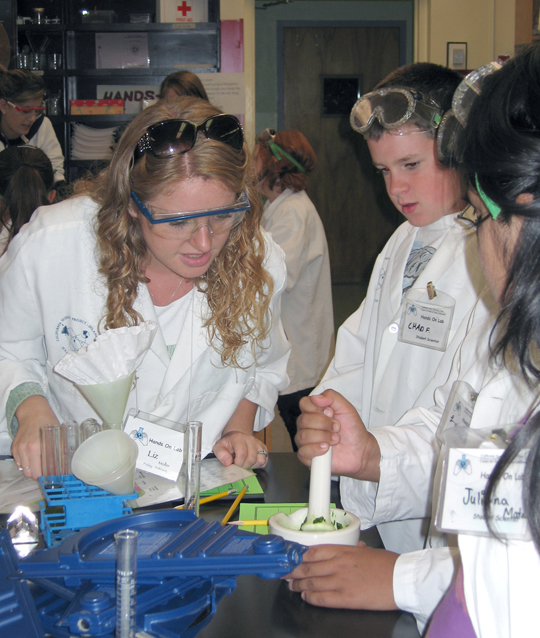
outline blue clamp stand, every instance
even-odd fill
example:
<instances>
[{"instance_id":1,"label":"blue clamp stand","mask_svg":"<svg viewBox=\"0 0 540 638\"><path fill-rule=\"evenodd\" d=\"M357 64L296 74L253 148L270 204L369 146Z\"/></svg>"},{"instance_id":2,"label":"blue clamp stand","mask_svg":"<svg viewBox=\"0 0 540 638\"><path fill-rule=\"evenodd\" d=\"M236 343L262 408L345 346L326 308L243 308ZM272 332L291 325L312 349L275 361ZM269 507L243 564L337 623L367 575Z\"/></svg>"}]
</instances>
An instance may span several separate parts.
<instances>
[{"instance_id":1,"label":"blue clamp stand","mask_svg":"<svg viewBox=\"0 0 540 638\"><path fill-rule=\"evenodd\" d=\"M210 621L222 597L235 589L237 574L255 574L263 578L278 578L292 571L301 561L307 547L287 541L276 535L260 535L217 523L208 523L190 511L162 510L134 514L104 523L72 535L61 544L18 560L16 556L7 531L0 531L0 593L14 601L10 608L0 606L0 635L15 635L19 638L43 638L43 631L55 638L86 637L113 638L115 630L115 533L126 528L138 531L137 543L136 630L165 638L192 638ZM11 613L16 603L19 614Z\"/></svg>"},{"instance_id":2,"label":"blue clamp stand","mask_svg":"<svg viewBox=\"0 0 540 638\"><path fill-rule=\"evenodd\" d=\"M39 503L40 511L40 525L46 545L52 547L62 542L73 533L100 523L133 513L126 501L137 499L137 492L130 495L115 495L98 487L86 484L71 475L40 477L39 483L46 500Z\"/></svg>"}]
</instances>

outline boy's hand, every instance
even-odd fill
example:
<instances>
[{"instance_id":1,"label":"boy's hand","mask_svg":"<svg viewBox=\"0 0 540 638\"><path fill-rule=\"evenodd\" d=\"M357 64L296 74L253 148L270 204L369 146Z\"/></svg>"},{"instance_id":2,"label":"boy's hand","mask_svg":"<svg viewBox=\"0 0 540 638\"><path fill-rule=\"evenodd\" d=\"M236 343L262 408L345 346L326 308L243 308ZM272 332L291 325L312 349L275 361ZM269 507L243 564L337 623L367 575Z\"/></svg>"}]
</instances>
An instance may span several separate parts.
<instances>
[{"instance_id":1,"label":"boy's hand","mask_svg":"<svg viewBox=\"0 0 540 638\"><path fill-rule=\"evenodd\" d=\"M309 467L313 458L323 454L332 446L332 473L363 480L378 482L380 475L380 449L374 436L368 432L356 410L342 395L333 390L325 390L322 394L305 397L300 401L301 414L297 421L298 430L295 441L298 446L298 459Z\"/></svg>"},{"instance_id":2,"label":"boy's hand","mask_svg":"<svg viewBox=\"0 0 540 638\"><path fill-rule=\"evenodd\" d=\"M311 604L324 607L372 610L397 610L393 594L393 571L398 554L384 550L369 548L361 541L358 546L322 545L310 547L303 557L302 563L291 573L284 578L290 579L289 589L296 592L301 592L302 599Z\"/></svg>"}]
</instances>

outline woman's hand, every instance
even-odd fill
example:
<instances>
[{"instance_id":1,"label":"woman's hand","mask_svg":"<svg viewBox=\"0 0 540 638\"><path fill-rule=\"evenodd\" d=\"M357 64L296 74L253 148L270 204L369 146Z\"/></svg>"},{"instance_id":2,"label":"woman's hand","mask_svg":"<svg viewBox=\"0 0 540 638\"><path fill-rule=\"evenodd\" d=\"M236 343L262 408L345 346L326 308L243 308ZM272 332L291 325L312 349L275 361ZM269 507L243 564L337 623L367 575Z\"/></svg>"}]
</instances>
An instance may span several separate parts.
<instances>
[{"instance_id":1,"label":"woman's hand","mask_svg":"<svg viewBox=\"0 0 540 638\"><path fill-rule=\"evenodd\" d=\"M24 476L36 479L42 475L41 460L40 426L48 424L60 424L46 399L42 396L37 395L25 399L15 412L19 425L18 430L14 438L11 449L15 462L24 472Z\"/></svg>"},{"instance_id":2,"label":"woman's hand","mask_svg":"<svg viewBox=\"0 0 540 638\"><path fill-rule=\"evenodd\" d=\"M298 431L295 438L298 449L298 459L309 467L313 458L322 455L332 446L332 473L339 475L343 475L358 479L378 482L380 477L380 449L376 439L366 428L356 409L340 394L333 390L325 390L322 394L305 397L299 402L302 412L297 421Z\"/></svg>"},{"instance_id":3,"label":"woman's hand","mask_svg":"<svg viewBox=\"0 0 540 638\"><path fill-rule=\"evenodd\" d=\"M214 446L213 452L223 465L228 466L234 463L239 466L248 469L252 469L265 467L268 461L268 454L266 446L258 439L254 436L240 431L229 431L223 435L221 439Z\"/></svg>"},{"instance_id":4,"label":"woman's hand","mask_svg":"<svg viewBox=\"0 0 540 638\"><path fill-rule=\"evenodd\" d=\"M234 464L247 469L252 469L265 467L268 461L268 454L266 446L253 435L253 425L258 405L246 399L242 399L223 431L221 439L215 444L213 451L216 456L225 467Z\"/></svg>"},{"instance_id":5,"label":"woman's hand","mask_svg":"<svg viewBox=\"0 0 540 638\"><path fill-rule=\"evenodd\" d=\"M291 573L284 577L290 579L289 586L290 590L301 593L301 598L312 605L334 608L374 610L397 610L393 594L393 573L398 554L384 550L369 548L361 541L358 546L322 545L310 547L303 557L302 563Z\"/></svg>"}]
</instances>

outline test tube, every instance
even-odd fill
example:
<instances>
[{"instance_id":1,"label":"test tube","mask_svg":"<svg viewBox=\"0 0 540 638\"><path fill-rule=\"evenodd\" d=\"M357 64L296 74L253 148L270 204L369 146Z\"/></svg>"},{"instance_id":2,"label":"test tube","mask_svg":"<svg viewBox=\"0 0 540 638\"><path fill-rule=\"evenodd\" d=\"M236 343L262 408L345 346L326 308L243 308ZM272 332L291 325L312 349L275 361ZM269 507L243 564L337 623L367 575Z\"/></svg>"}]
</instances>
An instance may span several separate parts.
<instances>
[{"instance_id":1,"label":"test tube","mask_svg":"<svg viewBox=\"0 0 540 638\"><path fill-rule=\"evenodd\" d=\"M195 511L196 516L199 516L200 478L201 453L202 422L196 421L190 421L188 424L188 441L186 465L185 509Z\"/></svg>"},{"instance_id":2,"label":"test tube","mask_svg":"<svg viewBox=\"0 0 540 638\"><path fill-rule=\"evenodd\" d=\"M116 606L116 638L134 638L136 627L136 577L137 541L138 531L127 529L118 532L114 535L116 546L116 590L115 594Z\"/></svg>"},{"instance_id":3,"label":"test tube","mask_svg":"<svg viewBox=\"0 0 540 638\"><path fill-rule=\"evenodd\" d=\"M102 426L96 419L92 418L86 418L81 424L81 434L82 440L81 442L86 440L94 434L103 430Z\"/></svg>"},{"instance_id":4,"label":"test tube","mask_svg":"<svg viewBox=\"0 0 540 638\"><path fill-rule=\"evenodd\" d=\"M45 477L57 476L61 474L60 436L60 432L59 425L55 424L40 425L41 460L42 470L42 475Z\"/></svg>"},{"instance_id":5,"label":"test tube","mask_svg":"<svg viewBox=\"0 0 540 638\"><path fill-rule=\"evenodd\" d=\"M61 445L62 467L62 474L67 475L72 474L71 463L74 452L79 446L81 441L80 428L79 424L73 420L69 420L61 424L60 429Z\"/></svg>"}]
</instances>

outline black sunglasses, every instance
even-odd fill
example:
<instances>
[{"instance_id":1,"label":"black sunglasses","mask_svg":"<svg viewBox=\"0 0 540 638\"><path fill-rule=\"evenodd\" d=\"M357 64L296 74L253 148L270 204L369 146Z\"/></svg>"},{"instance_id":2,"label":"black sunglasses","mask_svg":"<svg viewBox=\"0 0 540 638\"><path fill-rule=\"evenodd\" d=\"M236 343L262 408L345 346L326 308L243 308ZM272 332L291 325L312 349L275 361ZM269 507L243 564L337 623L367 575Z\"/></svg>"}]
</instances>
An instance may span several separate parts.
<instances>
[{"instance_id":1,"label":"black sunglasses","mask_svg":"<svg viewBox=\"0 0 540 638\"><path fill-rule=\"evenodd\" d=\"M200 124L196 124L187 120L173 119L161 122L151 126L140 139L135 150L135 159L140 158L144 153L149 152L155 157L160 159L174 156L185 153L192 149L196 142L198 131L203 132L207 139L218 141L226 144L235 150L240 151L243 147L244 137L242 127L239 120L233 115L220 114L209 117Z\"/></svg>"}]
</instances>

